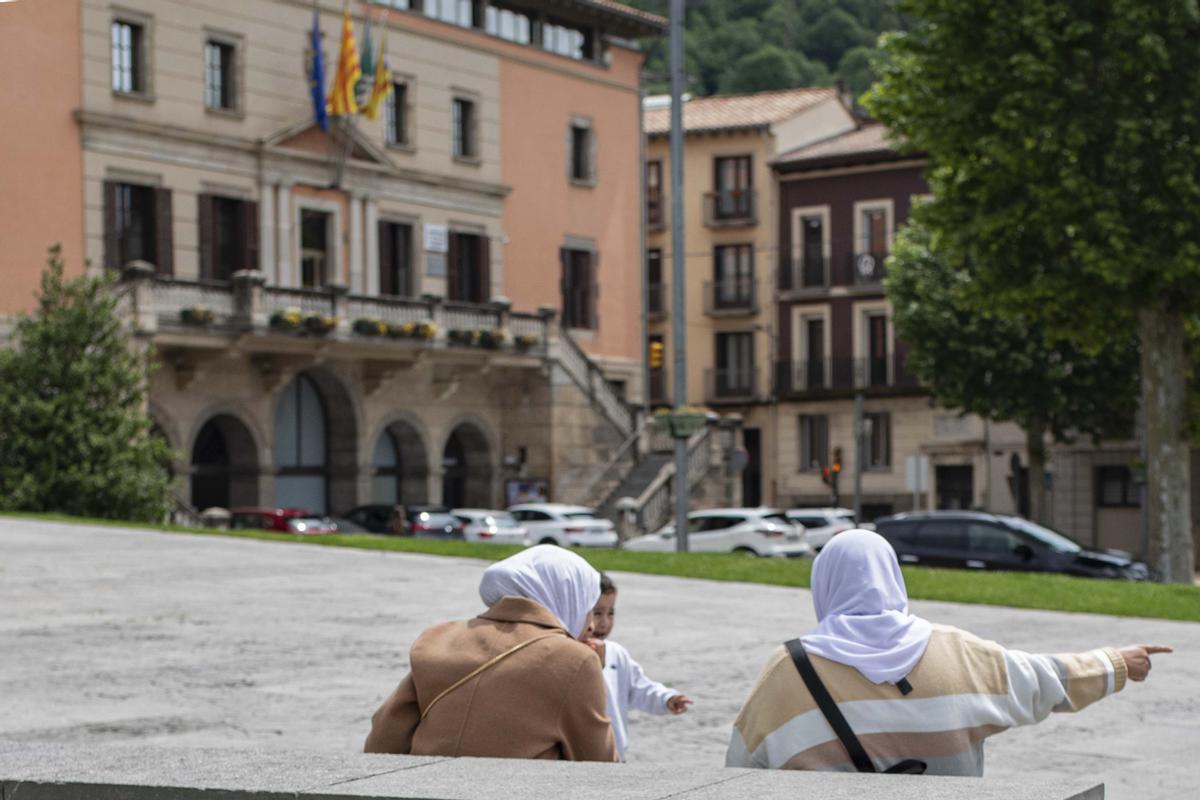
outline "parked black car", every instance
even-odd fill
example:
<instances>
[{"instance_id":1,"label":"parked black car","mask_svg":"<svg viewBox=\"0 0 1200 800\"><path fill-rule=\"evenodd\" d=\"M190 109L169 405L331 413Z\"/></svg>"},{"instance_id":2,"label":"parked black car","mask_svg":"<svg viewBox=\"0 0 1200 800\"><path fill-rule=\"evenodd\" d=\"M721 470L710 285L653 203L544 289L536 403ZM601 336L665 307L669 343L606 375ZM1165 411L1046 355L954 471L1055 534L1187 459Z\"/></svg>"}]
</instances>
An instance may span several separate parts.
<instances>
[{"instance_id":1,"label":"parked black car","mask_svg":"<svg viewBox=\"0 0 1200 800\"><path fill-rule=\"evenodd\" d=\"M344 512L341 517L349 520L369 532L386 534L397 533L395 516L399 507L392 504L368 504L355 507Z\"/></svg>"},{"instance_id":2,"label":"parked black car","mask_svg":"<svg viewBox=\"0 0 1200 800\"><path fill-rule=\"evenodd\" d=\"M1020 517L976 512L936 511L897 514L876 520L876 530L893 545L901 563L986 570L1041 571L1088 577L1146 580L1151 576L1148 567L1124 551L1087 549L1062 534Z\"/></svg>"}]
</instances>

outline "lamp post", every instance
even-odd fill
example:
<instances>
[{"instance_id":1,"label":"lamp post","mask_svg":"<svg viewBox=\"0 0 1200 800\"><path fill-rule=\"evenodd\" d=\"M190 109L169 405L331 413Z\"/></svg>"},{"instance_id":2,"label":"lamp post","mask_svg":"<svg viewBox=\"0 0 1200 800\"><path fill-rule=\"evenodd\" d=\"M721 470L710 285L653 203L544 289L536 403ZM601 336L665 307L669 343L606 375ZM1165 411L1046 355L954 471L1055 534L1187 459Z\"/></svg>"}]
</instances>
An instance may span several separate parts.
<instances>
[{"instance_id":1,"label":"lamp post","mask_svg":"<svg viewBox=\"0 0 1200 800\"><path fill-rule=\"evenodd\" d=\"M683 215L683 145L682 102L684 74L683 44L685 0L670 0L669 13L670 129L670 179L672 246L672 334L674 382L673 403L676 414L687 404L685 274L685 253ZM674 440L675 456L675 517L676 547L679 552L688 551L688 497L690 490L688 467L687 439L676 436Z\"/></svg>"}]
</instances>

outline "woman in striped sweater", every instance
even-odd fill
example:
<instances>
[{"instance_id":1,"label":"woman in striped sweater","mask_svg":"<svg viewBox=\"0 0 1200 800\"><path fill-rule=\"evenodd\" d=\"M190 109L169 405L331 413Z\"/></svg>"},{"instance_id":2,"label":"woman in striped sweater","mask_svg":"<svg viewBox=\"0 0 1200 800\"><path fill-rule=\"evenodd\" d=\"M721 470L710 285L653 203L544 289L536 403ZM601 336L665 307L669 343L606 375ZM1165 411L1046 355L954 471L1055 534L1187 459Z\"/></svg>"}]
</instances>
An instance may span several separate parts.
<instances>
[{"instance_id":1,"label":"woman in striped sweater","mask_svg":"<svg viewBox=\"0 0 1200 800\"><path fill-rule=\"evenodd\" d=\"M815 670L878 771L910 758L925 762L928 774L982 776L984 738L1009 728L1040 721L1055 711L1075 711L1122 689L1128 680L1143 681L1150 670L1150 654L1170 652L1170 648L1142 645L1062 655L1036 655L1005 648L952 627L933 624L909 613L906 591L893 548L876 533L858 529L837 534L813 564L812 593L819 626L801 640ZM855 771L851 759L808 690L785 646L774 652L736 720L726 759L726 766L797 769Z\"/></svg>"}]
</instances>

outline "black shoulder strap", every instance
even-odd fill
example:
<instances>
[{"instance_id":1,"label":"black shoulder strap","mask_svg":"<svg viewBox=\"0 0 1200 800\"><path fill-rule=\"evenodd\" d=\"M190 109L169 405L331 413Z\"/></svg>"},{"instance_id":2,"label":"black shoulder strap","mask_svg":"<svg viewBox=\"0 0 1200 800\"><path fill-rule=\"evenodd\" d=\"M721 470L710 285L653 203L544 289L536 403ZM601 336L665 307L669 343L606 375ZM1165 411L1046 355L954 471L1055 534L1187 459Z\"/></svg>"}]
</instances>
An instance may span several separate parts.
<instances>
[{"instance_id":1,"label":"black shoulder strap","mask_svg":"<svg viewBox=\"0 0 1200 800\"><path fill-rule=\"evenodd\" d=\"M796 638L787 642L786 647L796 667L817 705L845 748L857 770L861 772L873 773L877 771L873 763L827 690L811 663L800 639Z\"/></svg>"}]
</instances>

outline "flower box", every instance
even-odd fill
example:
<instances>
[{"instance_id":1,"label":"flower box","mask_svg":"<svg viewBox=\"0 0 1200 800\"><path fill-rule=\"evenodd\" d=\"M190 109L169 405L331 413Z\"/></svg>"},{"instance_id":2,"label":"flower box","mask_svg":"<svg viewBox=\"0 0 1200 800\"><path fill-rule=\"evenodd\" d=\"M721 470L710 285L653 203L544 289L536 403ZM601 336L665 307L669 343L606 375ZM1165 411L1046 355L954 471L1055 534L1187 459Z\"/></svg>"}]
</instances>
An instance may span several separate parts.
<instances>
[{"instance_id":1,"label":"flower box","mask_svg":"<svg viewBox=\"0 0 1200 800\"><path fill-rule=\"evenodd\" d=\"M198 305L181 309L180 316L182 322L189 325L204 326L212 323L215 319L215 315L212 309L202 305Z\"/></svg>"},{"instance_id":2,"label":"flower box","mask_svg":"<svg viewBox=\"0 0 1200 800\"><path fill-rule=\"evenodd\" d=\"M337 327L337 318L330 316L317 314L313 314L304 318L303 325L305 330L310 333L317 335L326 335Z\"/></svg>"},{"instance_id":3,"label":"flower box","mask_svg":"<svg viewBox=\"0 0 1200 800\"><path fill-rule=\"evenodd\" d=\"M473 346L479 343L481 339L481 332L476 330L450 329L447 333L447 338L451 343L462 346Z\"/></svg>"},{"instance_id":4,"label":"flower box","mask_svg":"<svg viewBox=\"0 0 1200 800\"><path fill-rule=\"evenodd\" d=\"M369 318L359 318L354 321L352 328L355 333L363 336L374 337L384 335L389 333L389 326L381 320Z\"/></svg>"},{"instance_id":5,"label":"flower box","mask_svg":"<svg viewBox=\"0 0 1200 800\"><path fill-rule=\"evenodd\" d=\"M273 312L269 320L270 327L278 330L291 331L298 330L304 323L304 316L298 308L288 308L284 310Z\"/></svg>"},{"instance_id":6,"label":"flower box","mask_svg":"<svg viewBox=\"0 0 1200 800\"><path fill-rule=\"evenodd\" d=\"M523 334L514 337L514 345L521 350L527 350L535 347L540 344L540 338L531 334Z\"/></svg>"},{"instance_id":7,"label":"flower box","mask_svg":"<svg viewBox=\"0 0 1200 800\"><path fill-rule=\"evenodd\" d=\"M708 410L689 407L683 407L677 410L666 410L657 412L654 416L654 424L660 432L668 434L675 438L689 438L703 429L708 421Z\"/></svg>"},{"instance_id":8,"label":"flower box","mask_svg":"<svg viewBox=\"0 0 1200 800\"><path fill-rule=\"evenodd\" d=\"M506 332L501 329L479 331L478 345L486 349L498 349L502 347L507 338Z\"/></svg>"}]
</instances>

